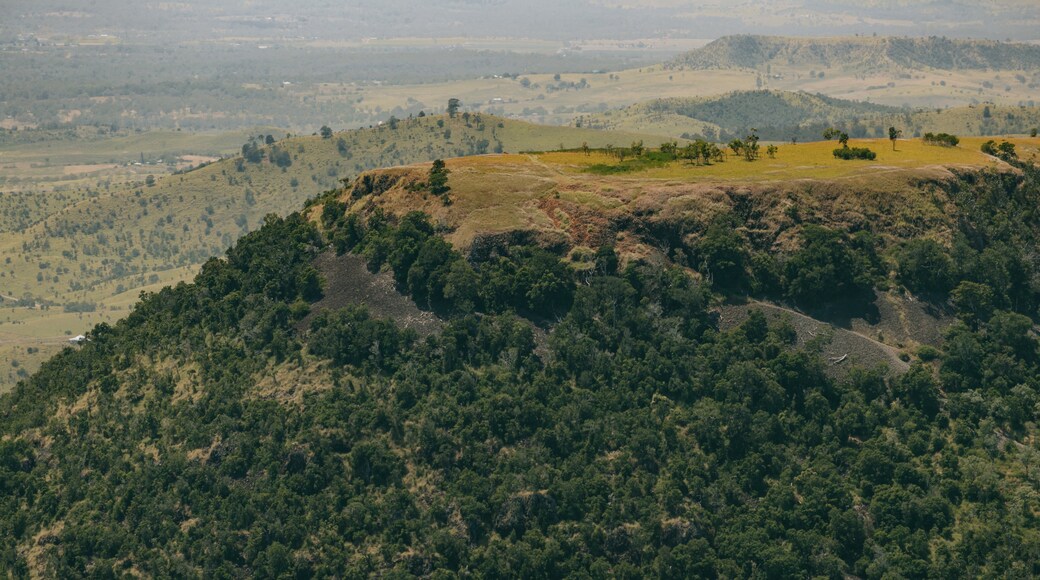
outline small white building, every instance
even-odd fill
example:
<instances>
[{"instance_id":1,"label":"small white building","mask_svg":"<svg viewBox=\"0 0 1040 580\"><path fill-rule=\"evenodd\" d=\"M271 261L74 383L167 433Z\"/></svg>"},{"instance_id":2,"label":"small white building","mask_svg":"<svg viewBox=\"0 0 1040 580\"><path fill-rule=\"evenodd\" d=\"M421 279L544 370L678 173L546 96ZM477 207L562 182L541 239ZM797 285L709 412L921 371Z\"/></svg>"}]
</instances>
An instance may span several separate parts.
<instances>
[{"instance_id":1,"label":"small white building","mask_svg":"<svg viewBox=\"0 0 1040 580\"><path fill-rule=\"evenodd\" d=\"M83 335L79 335L69 339L69 343L73 344L80 345L86 342L87 338Z\"/></svg>"}]
</instances>

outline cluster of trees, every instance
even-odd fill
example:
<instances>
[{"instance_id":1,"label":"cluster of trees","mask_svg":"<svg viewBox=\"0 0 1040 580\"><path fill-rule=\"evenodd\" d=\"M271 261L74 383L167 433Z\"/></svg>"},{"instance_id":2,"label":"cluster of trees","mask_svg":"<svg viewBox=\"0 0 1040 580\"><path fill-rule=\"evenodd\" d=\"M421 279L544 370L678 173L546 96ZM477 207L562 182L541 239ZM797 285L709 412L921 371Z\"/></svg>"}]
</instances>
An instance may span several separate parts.
<instances>
[{"instance_id":1,"label":"cluster of trees","mask_svg":"<svg viewBox=\"0 0 1040 580\"><path fill-rule=\"evenodd\" d=\"M809 309L836 303L860 305L871 300L871 289L887 274L877 252L878 244L877 238L865 231L850 235L820 226L808 225L801 230L800 248L785 256L777 256L765 250L755 250L740 232L740 222L731 214L723 214L712 220L699 240L687 250L690 263L706 276L716 290L729 294L753 294L788 301Z\"/></svg>"},{"instance_id":2,"label":"cluster of trees","mask_svg":"<svg viewBox=\"0 0 1040 580\"><path fill-rule=\"evenodd\" d=\"M842 148L847 148L850 137L848 133L831 127L826 129L823 133L823 139L828 140L837 139Z\"/></svg>"},{"instance_id":3,"label":"cluster of trees","mask_svg":"<svg viewBox=\"0 0 1040 580\"><path fill-rule=\"evenodd\" d=\"M750 162L758 159L760 155L759 137L756 129L751 129L749 133L742 139L734 139L729 143L729 147L735 156L742 156L745 160Z\"/></svg>"},{"instance_id":4,"label":"cluster of trees","mask_svg":"<svg viewBox=\"0 0 1040 580\"><path fill-rule=\"evenodd\" d=\"M673 142L662 143L660 147L660 152L674 160L677 159L683 159L696 164L703 164L707 165L713 162L725 162L725 154L723 150L713 143L698 139L680 148L677 143Z\"/></svg>"},{"instance_id":5,"label":"cluster of trees","mask_svg":"<svg viewBox=\"0 0 1040 580\"><path fill-rule=\"evenodd\" d=\"M351 252L364 256L370 270L377 271L387 264L393 272L398 288L422 306L444 313L467 313L475 311L494 313L514 311L539 319L553 318L568 309L574 292L574 272L553 253L534 246L503 247L490 259L478 264L471 264L438 235L426 214L412 212L395 221L378 210L365 218L353 213L347 214L345 204L333 201L325 205L321 218L338 253Z\"/></svg>"},{"instance_id":6,"label":"cluster of trees","mask_svg":"<svg viewBox=\"0 0 1040 580\"><path fill-rule=\"evenodd\" d=\"M593 169L603 172L614 172L632 170L648 166L659 165L681 159L700 165L725 162L726 158L725 151L716 144L702 139L697 139L681 148L675 141L663 142L657 150L645 147L642 141L635 142L627 148L608 145L605 151L624 165L616 167L596 166ZM734 139L728 146L734 156L742 157L747 161L755 161L761 156L761 148L756 130L752 129L744 139ZM769 145L766 150L772 159L779 150L775 145ZM587 156L592 150L584 143L581 149Z\"/></svg>"},{"instance_id":7,"label":"cluster of trees","mask_svg":"<svg viewBox=\"0 0 1040 580\"><path fill-rule=\"evenodd\" d=\"M711 221L694 243L682 246L683 260L700 271L718 291L729 294L752 294L791 302L808 309L843 302L851 306L863 306L870 301L872 288L885 288L890 275L908 290L925 299L941 303L949 302L966 324L974 325L1003 310L1034 318L1040 308L1040 291L1032 281L1040 277L1040 269L1030 257L1040 231L1040 176L1034 165L1013 161L1024 173L1020 179L993 173L982 174L981 179L950 191L961 220L948 247L930 238L914 239L894 247L886 245L879 236L865 229L851 234L811 224L801 227L799 248L779 256L767 246L756 246L745 236L742 219L726 213Z\"/></svg>"},{"instance_id":8,"label":"cluster of trees","mask_svg":"<svg viewBox=\"0 0 1040 580\"><path fill-rule=\"evenodd\" d=\"M999 145L993 140L989 140L982 145L981 150L985 154L997 157L1006 162L1011 162L1018 159L1016 148L1014 144L1007 141L1002 141Z\"/></svg>"},{"instance_id":9,"label":"cluster of trees","mask_svg":"<svg viewBox=\"0 0 1040 580\"><path fill-rule=\"evenodd\" d=\"M1024 183L994 174L961 192L954 199L959 210L965 217L949 248L929 239L908 241L897 254L898 266L896 271L899 282L915 293L943 302L949 299L961 319L971 327L986 322L997 312L1005 311L1034 318L1040 307L1040 291L1033 282L1040 274L1040 269L1031 257L1033 248L1040 242L1037 237L1040 226L1036 208L1040 200L1040 173L1033 165L1014 162L1023 172Z\"/></svg>"},{"instance_id":10,"label":"cluster of trees","mask_svg":"<svg viewBox=\"0 0 1040 580\"><path fill-rule=\"evenodd\" d=\"M293 159L290 152L277 146L274 137L270 135L255 137L251 137L249 141L244 144L241 149L242 159L246 162L256 164L261 163L265 157L265 148L266 150L266 156L269 162L282 168L286 168L292 165ZM237 167L240 172L245 170L244 164L240 162Z\"/></svg>"}]
</instances>

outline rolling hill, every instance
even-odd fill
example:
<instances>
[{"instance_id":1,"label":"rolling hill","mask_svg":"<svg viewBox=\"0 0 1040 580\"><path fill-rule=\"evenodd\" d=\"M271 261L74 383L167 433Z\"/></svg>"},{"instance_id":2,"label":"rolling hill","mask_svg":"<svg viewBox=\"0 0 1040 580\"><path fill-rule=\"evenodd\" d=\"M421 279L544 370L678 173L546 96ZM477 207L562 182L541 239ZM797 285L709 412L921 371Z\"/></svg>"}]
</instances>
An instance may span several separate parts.
<instances>
[{"instance_id":1,"label":"rolling hill","mask_svg":"<svg viewBox=\"0 0 1040 580\"><path fill-rule=\"evenodd\" d=\"M238 157L215 162L189 172L158 178L150 186L143 179L125 186L93 187L46 196L50 204L37 204L39 196L1 196L0 207L14 217L15 229L0 232L0 251L7 262L0 267L0 292L5 319L0 320L0 391L34 370L45 357L63 347L68 337L78 335L100 321L112 322L124 316L142 289L155 289L193 277L199 265L227 249L242 235L260 226L267 214L285 215L300 208L303 202L369 169L495 151L550 150L562 147L575 148L586 142L598 148L611 143L626 144L649 136L560 127L543 127L489 116L465 114L457 118L425 117L394 121L372 128L339 133L325 140L319 136L295 137L257 146L255 163Z\"/></svg>"},{"instance_id":2,"label":"rolling hill","mask_svg":"<svg viewBox=\"0 0 1040 580\"><path fill-rule=\"evenodd\" d=\"M709 97L654 100L609 112L579 117L574 124L584 127L615 130L625 130L635 127L664 136L698 138L724 142L745 136L750 128L756 128L763 139L774 141L819 141L824 130L830 127L839 128L856 137L881 137L887 135L888 127L898 127L908 136L919 136L928 132L945 132L958 135L995 135L1028 134L1040 125L1040 108L987 103L946 109L907 109L835 98L810 93L762 90L758 91L740 91Z\"/></svg>"},{"instance_id":3,"label":"rolling hill","mask_svg":"<svg viewBox=\"0 0 1040 580\"><path fill-rule=\"evenodd\" d=\"M0 401L0 565L14 576L439 577L936 577L1036 575L1036 452L1040 345L1032 331L1040 302L1033 256L1040 241L1040 171L1029 163L997 161L966 140L960 149L906 142L872 162L838 162L823 143L781 148L777 158L694 165L658 151L633 152L622 162L605 150L483 156L447 161L447 195L434 195L427 163L370 172L285 218L273 216L203 268L193 281L146 295L124 320L96 327L82 348L65 350ZM897 318L907 330L926 320L946 331L900 337ZM1015 140L1021 156L1037 142Z\"/></svg>"}]
</instances>

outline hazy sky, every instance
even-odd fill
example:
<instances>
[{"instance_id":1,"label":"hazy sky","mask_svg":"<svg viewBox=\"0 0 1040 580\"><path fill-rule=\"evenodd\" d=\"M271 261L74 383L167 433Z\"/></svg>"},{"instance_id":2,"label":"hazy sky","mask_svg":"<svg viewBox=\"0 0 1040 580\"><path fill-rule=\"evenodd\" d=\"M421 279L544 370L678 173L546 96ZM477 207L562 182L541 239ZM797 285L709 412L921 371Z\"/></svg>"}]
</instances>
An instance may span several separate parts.
<instances>
[{"instance_id":1,"label":"hazy sky","mask_svg":"<svg viewBox=\"0 0 1040 580\"><path fill-rule=\"evenodd\" d=\"M527 0L182 0L178 2L123 0L3 0L5 17L0 20L0 29L6 39L19 34L56 35L112 34L134 42L222 39L237 37L351 39L370 37L471 37L504 36L563 40L597 38L641 38L665 36L707 38L736 33L807 35L871 34L967 36L1022 40L1040 37L1040 0Z\"/></svg>"}]
</instances>

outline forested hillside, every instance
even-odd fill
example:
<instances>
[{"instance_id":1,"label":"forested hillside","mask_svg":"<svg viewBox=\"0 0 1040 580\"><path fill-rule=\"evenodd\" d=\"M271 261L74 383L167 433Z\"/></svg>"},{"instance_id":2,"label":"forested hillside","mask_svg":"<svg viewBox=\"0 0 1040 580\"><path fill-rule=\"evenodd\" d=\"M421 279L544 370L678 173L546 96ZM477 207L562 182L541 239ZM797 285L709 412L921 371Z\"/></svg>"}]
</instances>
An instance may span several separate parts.
<instances>
[{"instance_id":1,"label":"forested hillside","mask_svg":"<svg viewBox=\"0 0 1040 580\"><path fill-rule=\"evenodd\" d=\"M63 352L0 403L0 566L14 576L342 577L426 575L440 577L1027 577L1039 574L1040 457L1035 446L1040 364L1037 336L1040 170L1014 161L1018 167L970 171L879 195L866 192L855 209L822 194L818 206L783 210L785 241L762 251L764 218L746 198L695 232L669 227L697 222L620 218L589 253L574 236L547 247L523 236L500 236L480 253L445 241L447 223L420 213L382 211L385 183L372 178L321 198L303 214L274 217L203 268L195 281L147 295L127 319L95 328L82 348ZM902 374L854 368L839 376L820 355L826 337L800 344L790 323L754 314L736 328L720 330L714 312L720 301L750 298L809 309L836 303L855 309L869 308L872 293L897 289L958 316L941 342L904 354L913 364ZM392 276L398 290L441 317L442 330L419 335L402 321L372 316L362 304L327 310L329 255L350 253ZM451 164L447 180L412 183L412 193L464 213L472 175ZM660 250L663 261L620 251L625 238ZM856 218L888 212L901 202L909 209L887 221ZM588 187L612 187L593 174L574 175ZM924 198L950 214L915 213ZM915 227L937 234L909 239ZM550 188L539 199L562 200ZM697 214L690 197L681 210Z\"/></svg>"}]
</instances>

